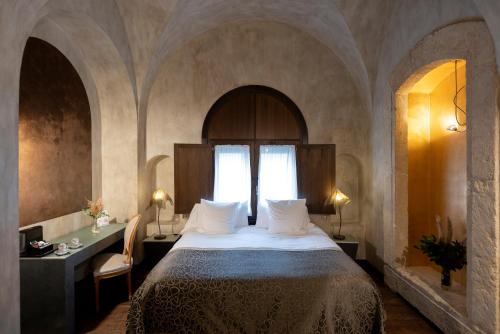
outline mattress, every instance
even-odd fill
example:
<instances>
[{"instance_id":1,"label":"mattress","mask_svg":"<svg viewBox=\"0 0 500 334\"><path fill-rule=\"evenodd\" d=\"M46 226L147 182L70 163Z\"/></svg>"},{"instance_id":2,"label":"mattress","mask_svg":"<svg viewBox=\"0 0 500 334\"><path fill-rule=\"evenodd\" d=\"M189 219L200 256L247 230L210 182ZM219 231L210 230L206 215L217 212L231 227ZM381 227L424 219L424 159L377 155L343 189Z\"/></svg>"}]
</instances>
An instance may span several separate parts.
<instances>
[{"instance_id":1,"label":"mattress","mask_svg":"<svg viewBox=\"0 0 500 334\"><path fill-rule=\"evenodd\" d=\"M191 232L183 236L174 247L154 268L132 298L127 321L127 333L134 333L383 333L384 313L379 292L368 275L317 227L312 226L307 234L302 236L273 235L255 227L243 227L234 234L226 235L205 235Z\"/></svg>"}]
</instances>

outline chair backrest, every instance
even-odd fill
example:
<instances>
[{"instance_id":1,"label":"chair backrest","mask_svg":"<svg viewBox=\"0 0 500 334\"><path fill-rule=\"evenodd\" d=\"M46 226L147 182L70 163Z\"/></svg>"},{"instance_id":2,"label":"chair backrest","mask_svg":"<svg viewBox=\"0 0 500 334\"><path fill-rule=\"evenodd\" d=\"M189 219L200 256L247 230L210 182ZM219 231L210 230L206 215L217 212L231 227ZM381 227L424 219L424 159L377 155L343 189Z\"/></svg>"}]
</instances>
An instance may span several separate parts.
<instances>
[{"instance_id":1,"label":"chair backrest","mask_svg":"<svg viewBox=\"0 0 500 334\"><path fill-rule=\"evenodd\" d=\"M128 256L127 257L127 263L131 263L131 260L133 251L133 247L135 240L136 234L141 217L141 215L137 215L130 219L125 229L124 236L124 247L123 254Z\"/></svg>"}]
</instances>

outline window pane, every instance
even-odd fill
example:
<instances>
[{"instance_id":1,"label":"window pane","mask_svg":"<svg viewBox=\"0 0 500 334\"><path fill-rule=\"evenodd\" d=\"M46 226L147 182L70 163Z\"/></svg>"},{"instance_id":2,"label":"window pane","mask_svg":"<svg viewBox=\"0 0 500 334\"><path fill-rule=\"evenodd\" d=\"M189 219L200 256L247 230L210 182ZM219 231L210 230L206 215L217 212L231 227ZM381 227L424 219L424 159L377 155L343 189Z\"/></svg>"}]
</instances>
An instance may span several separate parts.
<instances>
[{"instance_id":1,"label":"window pane","mask_svg":"<svg viewBox=\"0 0 500 334\"><path fill-rule=\"evenodd\" d=\"M275 200L297 199L297 180L296 163L295 146L291 145L260 145L259 170L259 187L258 191L259 203L266 199Z\"/></svg>"},{"instance_id":2,"label":"window pane","mask_svg":"<svg viewBox=\"0 0 500 334\"><path fill-rule=\"evenodd\" d=\"M250 157L249 145L217 145L215 148L215 166L214 189L214 200L221 202L248 202L248 214L252 215L251 206L251 180Z\"/></svg>"}]
</instances>

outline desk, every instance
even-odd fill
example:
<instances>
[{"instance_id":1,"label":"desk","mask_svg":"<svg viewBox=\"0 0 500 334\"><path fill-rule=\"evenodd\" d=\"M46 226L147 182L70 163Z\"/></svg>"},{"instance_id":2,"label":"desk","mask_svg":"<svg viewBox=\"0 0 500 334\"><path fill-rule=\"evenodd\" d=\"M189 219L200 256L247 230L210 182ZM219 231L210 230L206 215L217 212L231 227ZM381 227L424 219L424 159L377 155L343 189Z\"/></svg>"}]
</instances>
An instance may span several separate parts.
<instances>
[{"instance_id":1,"label":"desk","mask_svg":"<svg viewBox=\"0 0 500 334\"><path fill-rule=\"evenodd\" d=\"M126 225L115 223L101 228L100 234L92 234L90 226L81 229L51 241L56 244L63 242L69 243L72 238L78 238L83 245L83 247L71 251L68 255L58 256L53 253L41 258L34 258L20 257L21 300L21 333L73 333L75 329L75 294L74 290L75 272L75 267L91 258L95 255L123 238Z\"/></svg>"}]
</instances>

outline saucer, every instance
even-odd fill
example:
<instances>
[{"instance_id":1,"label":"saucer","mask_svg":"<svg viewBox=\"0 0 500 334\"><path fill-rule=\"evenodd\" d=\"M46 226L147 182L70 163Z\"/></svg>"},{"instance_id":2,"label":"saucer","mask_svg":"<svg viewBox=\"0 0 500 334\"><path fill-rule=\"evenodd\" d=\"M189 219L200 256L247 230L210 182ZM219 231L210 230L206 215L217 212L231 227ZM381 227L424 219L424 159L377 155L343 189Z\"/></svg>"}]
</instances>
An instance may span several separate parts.
<instances>
[{"instance_id":1,"label":"saucer","mask_svg":"<svg viewBox=\"0 0 500 334\"><path fill-rule=\"evenodd\" d=\"M66 255L70 253L70 250L69 249L63 252L61 252L58 250L55 251L54 254L60 256Z\"/></svg>"},{"instance_id":2,"label":"saucer","mask_svg":"<svg viewBox=\"0 0 500 334\"><path fill-rule=\"evenodd\" d=\"M77 244L68 244L68 248L72 249L76 249L81 247L84 245L81 243Z\"/></svg>"}]
</instances>

